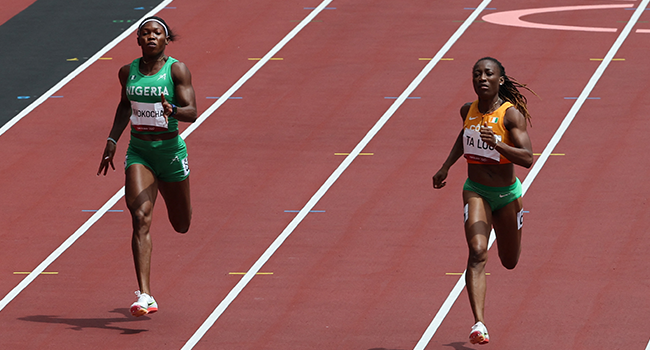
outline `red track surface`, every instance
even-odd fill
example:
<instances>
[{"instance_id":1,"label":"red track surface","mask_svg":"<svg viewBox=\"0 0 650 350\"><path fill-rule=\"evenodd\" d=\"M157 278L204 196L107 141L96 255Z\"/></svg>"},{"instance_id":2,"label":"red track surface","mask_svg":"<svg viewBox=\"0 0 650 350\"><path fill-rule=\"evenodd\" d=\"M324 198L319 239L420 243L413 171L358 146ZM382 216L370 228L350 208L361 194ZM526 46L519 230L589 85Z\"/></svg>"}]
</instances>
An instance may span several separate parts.
<instances>
[{"instance_id":1,"label":"red track surface","mask_svg":"<svg viewBox=\"0 0 650 350\"><path fill-rule=\"evenodd\" d=\"M394 101L383 97L399 95L426 63L417 58L433 56L459 26L479 1L375 1L333 2L285 48L235 94L244 99L228 101L188 138L195 222L187 235L173 233L160 200L152 228L154 244L152 287L162 311L136 320L127 315L136 284L130 254L130 219L122 200L115 208L126 212L108 213L47 269L59 275L41 275L0 313L0 348L98 349L181 348L241 277L228 272L246 272L295 215L283 211L301 209L343 159L334 152L349 152ZM460 126L459 106L475 98L470 83L470 68L479 56L499 57L511 75L528 84L543 98L529 97L534 126L530 131L535 152L541 152L574 102L563 97L578 96L598 65L589 58L602 58L619 34L548 31L503 27L480 22L472 25L446 56L455 60L440 62L419 87L391 119L364 151L375 155L358 157L315 208L326 212L309 214L261 271L274 273L255 277L198 344L195 349L412 349L459 278L444 273L463 271L466 258L460 192L466 166L460 162L453 168L445 190L431 190L431 176L445 159ZM525 196L526 216L522 260L514 272L500 268L495 250L490 255L486 316L493 343L484 348L513 349L643 349L648 341L643 301L650 284L645 277L647 200L650 183L636 180L648 170L647 118L648 82L637 78L646 65L646 35L632 33L616 56L626 60L612 63L591 95L602 99L587 101L555 151L566 155L551 157ZM105 178L94 176L118 97L117 69L140 54L133 41L127 40L109 53L113 60L97 62L57 93L66 97L47 101L0 138L2 248L0 290L6 295L23 277L15 271L30 271L91 216L82 209L98 209L123 184L123 166ZM263 55L308 14L309 1L203 3L174 2L175 9L160 13L183 37L167 51L190 66L201 112L227 89ZM473 318L464 292L431 341L428 349L468 349L467 337ZM530 21L588 26L596 15L600 25L622 28L633 11L617 10L536 15ZM518 2L495 0L489 6L500 10L569 5L558 0ZM119 142L119 159L123 159L128 140L126 133Z\"/></svg>"},{"instance_id":2,"label":"red track surface","mask_svg":"<svg viewBox=\"0 0 650 350\"><path fill-rule=\"evenodd\" d=\"M31 0L9 1L4 1L4 0L0 2L1 11L0 12L0 26L16 15L34 3L37 0Z\"/></svg>"}]
</instances>

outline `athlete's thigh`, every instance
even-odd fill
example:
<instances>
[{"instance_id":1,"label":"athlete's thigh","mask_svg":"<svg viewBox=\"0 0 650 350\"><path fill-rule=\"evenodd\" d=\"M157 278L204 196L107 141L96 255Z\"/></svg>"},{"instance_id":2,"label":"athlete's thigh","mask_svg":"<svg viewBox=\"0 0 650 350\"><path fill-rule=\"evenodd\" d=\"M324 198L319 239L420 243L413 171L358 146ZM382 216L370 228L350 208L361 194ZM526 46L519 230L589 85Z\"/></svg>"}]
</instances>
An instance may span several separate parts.
<instances>
[{"instance_id":1,"label":"athlete's thigh","mask_svg":"<svg viewBox=\"0 0 650 350\"><path fill-rule=\"evenodd\" d=\"M189 175L185 180L177 182L167 182L159 181L158 186L167 208L169 219L173 224L186 222L188 225L191 218L192 208L191 208L190 185Z\"/></svg>"},{"instance_id":2,"label":"athlete's thigh","mask_svg":"<svg viewBox=\"0 0 650 350\"><path fill-rule=\"evenodd\" d=\"M126 170L125 193L125 197L128 207L132 212L137 209L142 209L143 205L149 207L153 208L157 196L158 188L158 182L155 176L151 170L142 164L131 164Z\"/></svg>"},{"instance_id":3,"label":"athlete's thigh","mask_svg":"<svg viewBox=\"0 0 650 350\"><path fill-rule=\"evenodd\" d=\"M463 191L464 208L465 230L467 241L470 246L479 244L478 248L483 249L487 249L487 246L492 223L492 213L489 205L486 200L474 192L468 191Z\"/></svg>"},{"instance_id":4,"label":"athlete's thigh","mask_svg":"<svg viewBox=\"0 0 650 350\"><path fill-rule=\"evenodd\" d=\"M522 199L521 197L493 213L493 223L496 235L497 243L499 254L504 265L510 265L514 268L518 260L521 248L521 242L523 219Z\"/></svg>"}]
</instances>

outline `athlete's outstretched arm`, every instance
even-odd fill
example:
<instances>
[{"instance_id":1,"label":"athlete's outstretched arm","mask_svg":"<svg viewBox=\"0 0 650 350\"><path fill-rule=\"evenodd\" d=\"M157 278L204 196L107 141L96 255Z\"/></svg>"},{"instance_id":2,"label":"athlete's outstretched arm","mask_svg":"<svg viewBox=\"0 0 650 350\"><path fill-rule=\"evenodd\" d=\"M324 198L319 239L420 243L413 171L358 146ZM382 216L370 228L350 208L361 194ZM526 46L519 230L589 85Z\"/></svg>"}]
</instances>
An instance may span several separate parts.
<instances>
[{"instance_id":1,"label":"athlete's outstretched arm","mask_svg":"<svg viewBox=\"0 0 650 350\"><path fill-rule=\"evenodd\" d=\"M443 181L447 178L448 172L451 167L463 154L463 146L462 144L463 130L461 130L448 157L436 174L433 177L433 186L435 189L439 189L445 186L446 182Z\"/></svg>"},{"instance_id":2,"label":"athlete's outstretched arm","mask_svg":"<svg viewBox=\"0 0 650 350\"><path fill-rule=\"evenodd\" d=\"M451 150L449 155L438 172L433 176L433 188L438 189L444 187L446 184L445 180L452 165L462 156L464 152L463 145L463 139L464 129L462 129L459 134ZM460 112L463 121L464 121L469 111L471 103L467 103L461 107Z\"/></svg>"},{"instance_id":3,"label":"athlete's outstretched arm","mask_svg":"<svg viewBox=\"0 0 650 350\"><path fill-rule=\"evenodd\" d=\"M121 68L118 74L121 86L121 98L116 111L112 128L109 134L109 138L106 143L106 144L97 174L98 175L103 172L103 176L107 173L109 166L114 170L113 158L116 150L116 144L110 139L117 141L130 121L131 108L130 103L126 94L126 84L129 72L129 64Z\"/></svg>"}]
</instances>

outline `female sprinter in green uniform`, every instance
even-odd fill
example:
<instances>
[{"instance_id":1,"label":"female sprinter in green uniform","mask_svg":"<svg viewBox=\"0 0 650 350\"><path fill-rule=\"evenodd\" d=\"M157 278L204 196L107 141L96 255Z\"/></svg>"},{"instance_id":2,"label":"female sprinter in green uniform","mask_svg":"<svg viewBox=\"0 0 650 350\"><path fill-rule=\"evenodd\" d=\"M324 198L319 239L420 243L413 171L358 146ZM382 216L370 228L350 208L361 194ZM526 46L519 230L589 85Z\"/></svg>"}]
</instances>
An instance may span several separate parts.
<instances>
[{"instance_id":1,"label":"female sprinter in green uniform","mask_svg":"<svg viewBox=\"0 0 650 350\"><path fill-rule=\"evenodd\" d=\"M133 230L132 248L139 289L136 293L138 299L129 309L135 317L158 311L158 305L151 295L150 284L150 268L152 245L150 230L154 205L159 191L164 199L171 224L178 233L185 233L189 229L192 213L190 198L189 171L185 144L178 131L178 121L195 122L197 115L195 96L190 73L186 65L165 54L165 47L176 38L162 18L150 17L142 22L137 31L137 41L142 51L142 57L119 69L119 78L121 85L121 97L97 174L106 174L109 166L115 169L113 162L117 142L130 120L131 124L131 136L125 164L126 179L125 190L125 199L132 217Z\"/></svg>"},{"instance_id":2,"label":"female sprinter in green uniform","mask_svg":"<svg viewBox=\"0 0 650 350\"><path fill-rule=\"evenodd\" d=\"M518 92L517 87L525 87L507 76L503 67L496 59L487 57L479 60L473 67L473 86L479 100L466 104L459 110L465 124L441 169L433 177L433 188L438 189L443 187L450 167L464 154L468 162L468 178L463 189L465 232L469 250L466 278L467 289L475 321L470 334L470 343L487 344L490 337L484 324L484 306L486 289L485 270L489 237L491 228L495 230L499 256L503 266L511 270L517 265L520 254L523 217L521 184L515 175L514 164L529 168L533 162L532 145L526 129L530 118L526 105L526 98Z\"/></svg>"}]
</instances>

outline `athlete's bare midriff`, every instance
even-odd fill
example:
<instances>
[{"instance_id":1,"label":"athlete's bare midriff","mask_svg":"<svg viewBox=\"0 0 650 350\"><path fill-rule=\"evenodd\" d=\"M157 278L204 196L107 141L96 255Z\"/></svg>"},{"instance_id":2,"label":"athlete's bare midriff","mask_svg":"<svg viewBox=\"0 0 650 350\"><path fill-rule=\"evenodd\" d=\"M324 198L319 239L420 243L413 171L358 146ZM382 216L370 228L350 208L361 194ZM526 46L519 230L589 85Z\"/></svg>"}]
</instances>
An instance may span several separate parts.
<instances>
[{"instance_id":1,"label":"athlete's bare midriff","mask_svg":"<svg viewBox=\"0 0 650 350\"><path fill-rule=\"evenodd\" d=\"M468 175L469 179L482 185L493 187L506 187L512 185L516 180L514 166L511 162L506 164L468 164Z\"/></svg>"}]
</instances>

